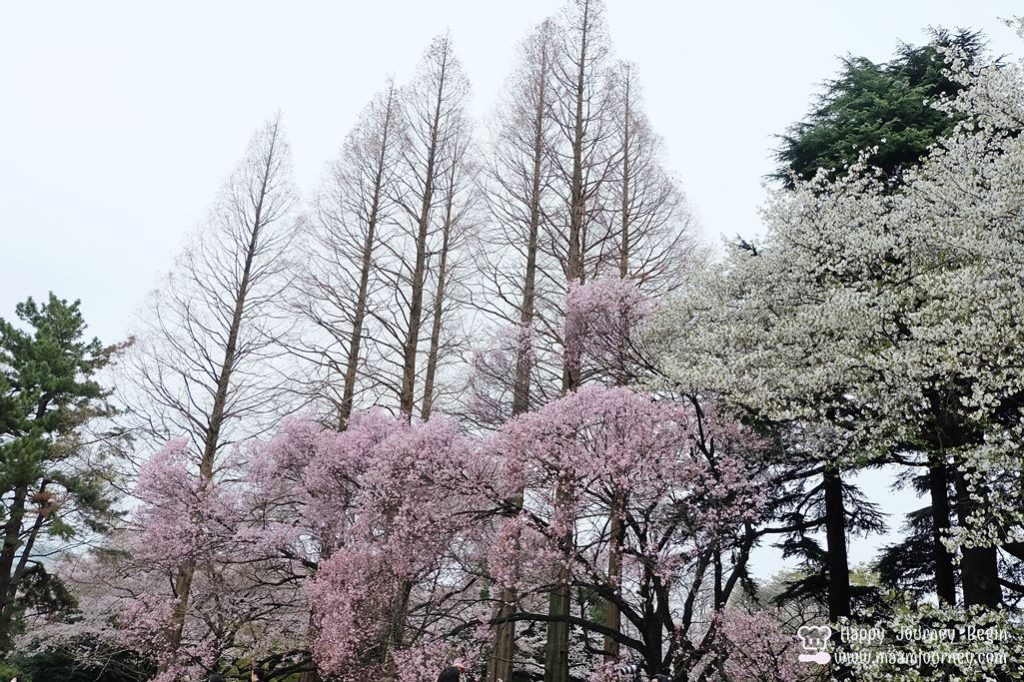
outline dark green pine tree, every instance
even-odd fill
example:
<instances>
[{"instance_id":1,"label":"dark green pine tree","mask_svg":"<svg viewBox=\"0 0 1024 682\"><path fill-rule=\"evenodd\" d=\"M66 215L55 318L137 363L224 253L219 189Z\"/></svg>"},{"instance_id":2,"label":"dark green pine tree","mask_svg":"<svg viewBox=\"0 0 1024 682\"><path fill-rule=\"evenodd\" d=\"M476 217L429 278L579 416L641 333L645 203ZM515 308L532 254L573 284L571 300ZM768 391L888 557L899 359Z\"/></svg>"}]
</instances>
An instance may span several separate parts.
<instances>
[{"instance_id":1,"label":"dark green pine tree","mask_svg":"<svg viewBox=\"0 0 1024 682\"><path fill-rule=\"evenodd\" d=\"M957 121L931 106L928 102L957 94L960 86L945 75L946 64L941 52L942 48L955 47L964 51L969 61L980 58L984 54L985 42L980 32L961 29L954 32L937 29L930 31L931 41L922 47L901 44L892 60L877 64L866 58L849 56L843 59L839 75L826 83L807 117L794 125L783 135L776 157L780 165L774 177L791 187L793 173L808 180L821 168L837 174L856 160L861 150L877 146L877 152L871 156L871 164L882 169L893 182L898 182L902 171L917 164L935 141L949 132Z\"/></svg>"},{"instance_id":2,"label":"dark green pine tree","mask_svg":"<svg viewBox=\"0 0 1024 682\"><path fill-rule=\"evenodd\" d=\"M83 341L85 326L77 301L71 304L52 295L41 305L30 298L16 307L19 325L0 318L0 655L9 650L27 609L50 612L73 605L69 594L55 577L49 574L43 556L52 556L64 544L84 534L106 532L114 514L110 469L98 444L84 442L83 427L94 418L108 415L107 392L96 379L97 372L109 362L116 348L103 346L98 340Z\"/></svg>"},{"instance_id":3,"label":"dark green pine tree","mask_svg":"<svg viewBox=\"0 0 1024 682\"><path fill-rule=\"evenodd\" d=\"M827 82L807 117L784 133L776 157L780 165L773 177L791 188L795 177L809 180L823 167L832 177L840 177L863 149L876 148L868 162L882 170L895 190L901 184L903 172L919 163L932 145L951 131L957 120L931 106L928 102L955 95L961 87L947 77L943 49L952 47L962 51L968 63L985 58L985 42L980 32L961 29L954 32L939 29L930 31L930 41L925 46L900 45L891 61L877 64L863 57L845 57L837 77ZM930 504L910 516L906 528L908 532L902 541L885 549L879 567L884 583L919 594L926 584L944 601L955 603L957 582L951 557L938 539L951 524L951 506L955 504L949 485L950 473L943 458L924 445L920 453L900 453L895 459L925 473L918 481L921 490L930 493ZM787 543L787 553L803 557L805 568L813 569L802 584L793 584L789 593L806 595L816 589L832 590L846 586L845 581L829 586L829 573L843 571L840 565L826 566L835 558L800 536ZM824 522L841 536L851 529L838 529L857 516L844 500L837 501L845 520L826 512ZM847 585L842 601L848 604L852 595Z\"/></svg>"}]
</instances>

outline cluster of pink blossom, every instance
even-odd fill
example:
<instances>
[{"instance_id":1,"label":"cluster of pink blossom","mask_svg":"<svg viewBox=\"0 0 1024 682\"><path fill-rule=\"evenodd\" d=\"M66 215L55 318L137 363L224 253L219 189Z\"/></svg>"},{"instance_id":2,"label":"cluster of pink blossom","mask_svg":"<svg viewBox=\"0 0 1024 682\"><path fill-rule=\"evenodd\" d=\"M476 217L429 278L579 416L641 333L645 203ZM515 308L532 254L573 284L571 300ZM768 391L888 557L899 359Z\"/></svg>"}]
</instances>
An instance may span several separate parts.
<instances>
[{"instance_id":1,"label":"cluster of pink blossom","mask_svg":"<svg viewBox=\"0 0 1024 682\"><path fill-rule=\"evenodd\" d=\"M564 333L567 351L581 358L596 371L609 377L617 383L623 384L630 378L629 366L638 354L636 332L642 324L657 308L656 301L640 291L633 280L608 277L600 277L585 283L571 283L567 296Z\"/></svg>"},{"instance_id":2,"label":"cluster of pink blossom","mask_svg":"<svg viewBox=\"0 0 1024 682\"><path fill-rule=\"evenodd\" d=\"M458 534L460 503L456 489L465 474L470 445L452 422L439 418L426 423L411 423L378 410L354 414L345 432L324 429L310 420L292 420L267 444L257 447L253 479L262 505L275 509L262 517L268 540L284 552L299 553L318 566L308 588L314 607L316 661L322 670L358 679L369 670L385 667L401 639L400 632L416 591L426 577L439 571Z\"/></svg>"},{"instance_id":3,"label":"cluster of pink blossom","mask_svg":"<svg viewBox=\"0 0 1024 682\"><path fill-rule=\"evenodd\" d=\"M626 528L614 542L622 556L624 581L678 583L705 544L727 547L744 522L756 518L762 496L737 448L756 448L756 441L685 404L621 388L586 386L536 411L516 417L488 438L470 438L444 417L416 423L376 410L354 413L345 432L326 428L310 418L289 418L271 439L244 446L245 476L223 484L204 480L191 470L193 459L184 443L173 441L153 457L140 476L134 555L152 571L169 573L188 560L199 566L193 589L193 609L204 608L204 596L248 576L241 568L204 573L205 562L254 567L261 580L303 585L312 609L311 642L318 668L341 679L364 679L367 674L393 674L408 680L425 679L428 659L441 655L445 622L460 632L469 624L475 634L457 641L460 652L488 638L490 615L465 595L483 579L526 595L539 594L560 574L587 585L599 580L613 543L606 522L615 516ZM172 593L138 597L125 611L122 619L134 645L163 661L165 637L175 603ZM164 668L178 671L210 665L225 645L195 616L185 624L183 640ZM249 618L255 607L230 613L231 619ZM428 620L422 628L415 622L422 612ZM256 601L251 586L239 591Z\"/></svg>"},{"instance_id":4,"label":"cluster of pink blossom","mask_svg":"<svg viewBox=\"0 0 1024 682\"><path fill-rule=\"evenodd\" d=\"M783 615L769 608L751 610L739 606L726 608L718 615L716 623L722 635L721 646L728 649L723 668L727 679L739 682L753 682L761 680L775 680L779 682L794 682L807 679L814 670L799 661L799 655L802 651L791 627L787 627Z\"/></svg>"},{"instance_id":5,"label":"cluster of pink blossom","mask_svg":"<svg viewBox=\"0 0 1024 682\"><path fill-rule=\"evenodd\" d=\"M765 503L761 480L746 458L765 446L759 439L715 416L670 400L661 400L626 389L588 386L514 420L494 436L489 446L501 454L498 491L505 497L520 495L523 502L517 515L502 528L488 553L491 578L521 594L531 589L541 592L558 580L568 580L611 595L621 609L632 614L658 609L652 594L661 592L668 610L671 591L700 589L701 562L707 561L709 547L728 552L746 537L745 524L755 522ZM611 553L621 555L621 576L613 581L606 567ZM622 530L613 537L611 520L617 519ZM666 637L676 625L665 621Z\"/></svg>"},{"instance_id":6,"label":"cluster of pink blossom","mask_svg":"<svg viewBox=\"0 0 1024 682\"><path fill-rule=\"evenodd\" d=\"M194 458L183 440L172 440L149 459L140 472L135 495L143 502L134 517L140 532L132 536L131 547L135 556L155 567L170 569L213 549L226 535L231 535L238 522L237 500L222 487L202 479L189 467Z\"/></svg>"},{"instance_id":7,"label":"cluster of pink blossom","mask_svg":"<svg viewBox=\"0 0 1024 682\"><path fill-rule=\"evenodd\" d=\"M689 556L694 548L734 532L743 521L755 518L762 506L764 494L737 450L712 453L712 457L703 456L704 438L695 427L696 415L676 402L657 400L624 388L585 387L537 411L513 421L495 437L494 447L504 453L502 476L507 496L518 490L526 490L526 503L516 522L506 527L493 547L492 561L502 565L497 574L513 576L516 561L526 561L533 569L525 573L541 578L536 564L557 555L560 538L580 532L584 520L616 513L637 531L631 552L654 562L676 563L680 556ZM653 518L673 518L663 530L673 534L671 541L655 542L657 536L635 526L645 515L653 526ZM581 567L578 556L569 557L569 569ZM653 509L664 509L666 514L650 514Z\"/></svg>"}]
</instances>

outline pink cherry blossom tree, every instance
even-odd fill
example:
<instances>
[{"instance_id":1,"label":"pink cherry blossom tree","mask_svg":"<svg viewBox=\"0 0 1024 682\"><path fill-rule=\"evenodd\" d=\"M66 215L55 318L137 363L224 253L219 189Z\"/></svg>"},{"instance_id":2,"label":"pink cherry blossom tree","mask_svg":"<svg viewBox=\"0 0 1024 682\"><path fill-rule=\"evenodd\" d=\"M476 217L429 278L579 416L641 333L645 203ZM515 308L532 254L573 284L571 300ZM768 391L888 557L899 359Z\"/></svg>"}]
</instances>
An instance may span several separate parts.
<instances>
[{"instance_id":1,"label":"pink cherry blossom tree","mask_svg":"<svg viewBox=\"0 0 1024 682\"><path fill-rule=\"evenodd\" d=\"M414 680L419 652L441 647L444 633L479 621L474 599L465 592L480 579L472 564L481 547L469 478L472 441L459 433L456 423L439 417L420 424L376 410L354 413L344 432L333 431L307 419L288 419L273 440L254 446L249 468L253 488L252 523L246 539L273 556L305 584L313 615L313 650L318 668L340 680L361 679L380 674L391 674Z\"/></svg>"},{"instance_id":2,"label":"pink cherry blossom tree","mask_svg":"<svg viewBox=\"0 0 1024 682\"><path fill-rule=\"evenodd\" d=\"M640 291L635 281L613 277L600 277L584 283L571 283L566 297L565 336L566 343L573 355L580 358L583 381L596 379L615 385L626 385L636 378L643 357L639 331L643 323L658 307L657 300Z\"/></svg>"},{"instance_id":3,"label":"pink cherry blossom tree","mask_svg":"<svg viewBox=\"0 0 1024 682\"><path fill-rule=\"evenodd\" d=\"M670 664L685 665L709 653L714 629L702 628L696 617L697 602L710 590L715 608L722 608L741 577L765 496L749 456L765 446L756 437L695 401L688 405L638 394L627 389L589 386L509 423L489 444L501 457L499 481L509 495L524 491L522 508L490 547L489 564L494 579L522 596L565 582L615 605L625 621L621 630L606 626L590 604L564 620L587 636L605 635L641 657L648 672L659 672ZM612 511L621 519L621 583L612 583L606 570ZM548 622L549 615L519 610L512 618Z\"/></svg>"},{"instance_id":4,"label":"pink cherry blossom tree","mask_svg":"<svg viewBox=\"0 0 1024 682\"><path fill-rule=\"evenodd\" d=\"M800 662L798 657L802 651L795 635L795 627L786 622L784 615L772 608L752 609L737 606L724 609L717 617L716 623L721 635L720 642L724 660L722 668L727 678L739 682L754 682L764 680L773 680L779 682L795 682L809 678L814 669Z\"/></svg>"},{"instance_id":5,"label":"pink cherry blossom tree","mask_svg":"<svg viewBox=\"0 0 1024 682\"><path fill-rule=\"evenodd\" d=\"M160 667L159 681L175 680L198 675L214 667L219 656L229 645L231 627L245 618L246 605L239 599L223 610L217 605L232 577L227 568L227 558L233 554L233 539L239 520L237 500L227 489L202 476L194 465L195 457L185 440L172 440L153 455L141 469L135 492L141 503L132 516L132 531L127 541L131 559L121 570L134 575L136 587L126 598L117 617L126 643L153 657ZM197 566L189 595L191 607L187 618L179 624L174 614L182 595L176 594L174 577L180 566L187 564Z\"/></svg>"}]
</instances>

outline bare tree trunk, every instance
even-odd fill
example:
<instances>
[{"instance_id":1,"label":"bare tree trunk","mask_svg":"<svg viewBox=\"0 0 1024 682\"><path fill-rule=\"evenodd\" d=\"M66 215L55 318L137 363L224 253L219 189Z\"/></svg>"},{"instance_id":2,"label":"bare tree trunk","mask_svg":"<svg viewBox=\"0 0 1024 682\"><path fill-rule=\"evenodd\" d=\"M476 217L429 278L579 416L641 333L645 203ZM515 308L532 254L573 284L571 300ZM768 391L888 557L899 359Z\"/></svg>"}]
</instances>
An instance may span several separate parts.
<instances>
[{"instance_id":1,"label":"bare tree trunk","mask_svg":"<svg viewBox=\"0 0 1024 682\"><path fill-rule=\"evenodd\" d=\"M610 512L610 528L608 570L608 583L618 595L621 590L622 566L622 548L624 528L622 521L622 503L616 494ZM605 600L605 611L607 615L606 626L615 631L620 631L621 625L621 613L617 603L610 600ZM618 642L614 637L606 635L604 641L604 654L610 658L618 658L620 651L620 647Z\"/></svg>"},{"instance_id":2,"label":"bare tree trunk","mask_svg":"<svg viewBox=\"0 0 1024 682\"><path fill-rule=\"evenodd\" d=\"M630 138L631 100L630 93L631 81L627 70L627 77L623 80L624 91L622 105L622 124L620 230L618 268L619 278L624 279L629 278L630 234ZM618 594L621 589L621 568L622 558L621 551L623 528L617 496L610 509L610 527L608 569L609 586ZM606 600L607 627L619 632L621 625L621 614L617 604L610 600ZM604 654L610 658L617 658L620 650L618 642L612 637L606 636L604 642ZM623 367L616 384L622 386L625 382L625 372ZM620 348L620 360L624 362L625 348Z\"/></svg>"},{"instance_id":3,"label":"bare tree trunk","mask_svg":"<svg viewBox=\"0 0 1024 682\"><path fill-rule=\"evenodd\" d=\"M526 204L525 249L518 321L523 333L532 334L536 308L539 235L542 217L541 207L543 186L546 170L544 164L547 146L545 137L553 30L552 22L546 21L523 43L522 92L515 92L516 99L509 103L510 112L506 112L505 132L513 157L517 158L515 141L530 140L530 146L522 152L529 161L521 166L527 168L526 194L507 198L505 202ZM513 673L516 626L514 622L499 622L496 628L493 654L488 669L488 682L510 681ZM511 409L512 416L525 413L530 409L533 366L530 349L520 345L517 350ZM510 588L502 588L497 614L498 620L509 618L515 613L517 595ZM513 162L493 170L496 176L520 169L519 163ZM529 135L518 135L518 127L527 121L531 127ZM507 180L498 183L501 192L510 193L511 184ZM521 491L513 503L518 509L523 505L523 496ZM524 102L529 102L529 109L522 109Z\"/></svg>"},{"instance_id":4,"label":"bare tree trunk","mask_svg":"<svg viewBox=\"0 0 1024 682\"><path fill-rule=\"evenodd\" d=\"M540 42L539 67L537 78L537 93L536 106L533 118L533 141L526 257L525 263L520 311L520 324L524 330L533 329L536 303L538 244L541 219L541 200L543 175L544 143L544 121L547 111L547 83L549 67L549 53L550 27L544 27ZM518 415L530 410L531 366L528 349L521 349L517 356L515 382L513 392L512 415Z\"/></svg>"},{"instance_id":5,"label":"bare tree trunk","mask_svg":"<svg viewBox=\"0 0 1024 682\"><path fill-rule=\"evenodd\" d=\"M309 395L335 403L338 431L345 431L353 411L363 355L363 345L371 315L371 295L380 225L388 220L392 207L389 202L396 153L398 93L393 81L389 80L385 89L371 100L346 138L314 200L317 229L306 253L295 309L315 327L291 343L291 351L308 360L323 373ZM320 563L331 556L331 540L320 538ZM311 611L307 626L307 641L312 643L316 635L315 619ZM300 682L318 682L319 674L314 670L302 673ZM340 393L333 384L339 371L342 379Z\"/></svg>"},{"instance_id":6,"label":"bare tree trunk","mask_svg":"<svg viewBox=\"0 0 1024 682\"><path fill-rule=\"evenodd\" d=\"M587 35L585 30L581 38L581 50L576 83L574 129L572 143L572 165L570 193L570 217L565 278L570 283L582 283L584 276L581 234L583 227L586 207L583 189L583 168L584 98L585 92ZM573 344L567 344L563 374L563 392L576 391L580 384L580 358ZM583 6L584 13L583 22L585 27L588 21L589 3Z\"/></svg>"},{"instance_id":7,"label":"bare tree trunk","mask_svg":"<svg viewBox=\"0 0 1024 682\"><path fill-rule=\"evenodd\" d=\"M440 353L443 322L448 298L450 255L455 237L454 233L460 218L458 209L455 204L460 188L465 149L456 139L451 146L449 164L445 174L444 216L441 231L441 242L437 272L437 281L433 303L432 322L423 392L421 418L424 422L430 418L435 398L435 385Z\"/></svg>"},{"instance_id":8,"label":"bare tree trunk","mask_svg":"<svg viewBox=\"0 0 1024 682\"><path fill-rule=\"evenodd\" d=\"M838 471L829 468L824 475L825 514L828 574L828 601L830 622L836 622L838 618L850 616L850 585L847 555L845 509L843 499L842 481Z\"/></svg>"},{"instance_id":9,"label":"bare tree trunk","mask_svg":"<svg viewBox=\"0 0 1024 682\"><path fill-rule=\"evenodd\" d=\"M393 83L389 83L381 127L379 148L371 193L369 214L367 219L361 258L359 283L345 368L342 400L339 411L339 429L344 429L352 413L360 351L366 316L369 281L373 260L377 226L383 198L387 158L395 107L395 89Z\"/></svg>"},{"instance_id":10,"label":"bare tree trunk","mask_svg":"<svg viewBox=\"0 0 1024 682\"><path fill-rule=\"evenodd\" d=\"M263 206L274 161L274 150L277 140L279 123L275 120L270 128L261 176L253 210L249 244L244 253L244 263L236 297L216 386L216 392L203 441L204 448L201 457L199 468L201 478L205 485L213 482L215 458L220 445L220 434L223 424L232 371L236 361L236 352L239 334L249 289L249 282L262 228ZM175 595L177 599L170 627L169 637L171 648L175 649L180 645L195 568L195 562L189 562L179 569L175 582Z\"/></svg>"},{"instance_id":11,"label":"bare tree trunk","mask_svg":"<svg viewBox=\"0 0 1024 682\"><path fill-rule=\"evenodd\" d=\"M569 120L558 122L568 140L570 164L568 175L568 207L569 219L564 266L566 284L582 283L585 277L584 254L588 201L593 199L607 168L593 168L593 154L598 135L595 129L603 122L592 118L606 115L601 110L593 111L588 100L593 90L602 88L602 46L593 46L594 34L601 30L601 7L598 0L576 0L568 17L560 69L556 73L558 83L562 89L563 112ZM552 619L548 626L545 663L545 682L569 682L569 646L570 628L565 620L570 614L570 588L567 576L559 576L550 598L549 615ZM563 393L577 390L581 383L581 361L578 344L565 342L562 378ZM584 173L600 176L585 187ZM571 551L572 537L564 538L566 551ZM556 491L556 499L565 495L564 491Z\"/></svg>"},{"instance_id":12,"label":"bare tree trunk","mask_svg":"<svg viewBox=\"0 0 1024 682\"><path fill-rule=\"evenodd\" d=\"M405 623L409 606L409 602L413 586L411 582L403 580L397 586L396 592L392 601L392 607L386 642L382 652L382 664L390 677L394 676L395 669L394 652L400 648L404 637Z\"/></svg>"},{"instance_id":13,"label":"bare tree trunk","mask_svg":"<svg viewBox=\"0 0 1024 682\"><path fill-rule=\"evenodd\" d=\"M438 268L435 297L433 302L432 323L424 384L421 417L423 421L429 420L432 411L443 315L447 280L448 252L450 241L450 224L447 217L443 229L442 244Z\"/></svg>"},{"instance_id":14,"label":"bare tree trunk","mask_svg":"<svg viewBox=\"0 0 1024 682\"><path fill-rule=\"evenodd\" d=\"M430 205L433 180L430 180L430 186L424 194L421 214L418 224L415 264L411 289L411 302L407 332L403 348L402 378L399 399L400 411L410 418L414 407L417 355L419 337L422 320L422 306L426 264L426 242L428 234ZM429 177L433 174L433 152L427 171Z\"/></svg>"},{"instance_id":15,"label":"bare tree trunk","mask_svg":"<svg viewBox=\"0 0 1024 682\"><path fill-rule=\"evenodd\" d=\"M630 274L630 230L631 224L630 167L631 155L632 83L632 74L628 65L624 69L622 105L621 160L620 232L619 253L618 265L620 279L627 279Z\"/></svg>"},{"instance_id":16,"label":"bare tree trunk","mask_svg":"<svg viewBox=\"0 0 1024 682\"><path fill-rule=\"evenodd\" d=\"M403 147L400 95L392 80L363 108L358 121L345 137L341 150L312 197L313 220L302 249L295 291L289 306L305 324L289 335L288 351L304 361L308 370L303 376L302 398L333 408L336 427L343 431L360 397L367 393L379 395L388 390L369 366L367 356L374 351L380 302L376 299L385 284L379 261L382 252L386 253L395 211L394 190L399 155Z\"/></svg>"},{"instance_id":17,"label":"bare tree trunk","mask_svg":"<svg viewBox=\"0 0 1024 682\"><path fill-rule=\"evenodd\" d=\"M423 419L430 417L444 360L445 316L458 264L454 255L459 243L459 222L462 212L460 189L464 170L463 157L469 147L464 105L469 87L447 34L432 40L411 85L402 90L400 100L400 139L397 143L401 162L389 187L389 199L401 210L400 216L387 222L387 234L379 233L377 256L371 261L379 284L367 313L373 320L369 352L382 351L379 381L396 395L399 410L404 419L411 420L418 405ZM380 660L386 671L393 671L395 650L403 646L408 626L410 596L417 585L407 581L398 586L390 606L389 627L381 639ZM421 381L425 383L422 395L417 391ZM430 286L437 285L432 300Z\"/></svg>"},{"instance_id":18,"label":"bare tree trunk","mask_svg":"<svg viewBox=\"0 0 1024 682\"><path fill-rule=\"evenodd\" d=\"M564 620L553 620L548 624L547 639L545 651L545 682L551 682L569 679L569 624ZM564 570L560 568L556 586L552 590L549 597L549 615L553 618L565 618L569 616L571 605L571 589L569 583L569 577Z\"/></svg>"},{"instance_id":19,"label":"bare tree trunk","mask_svg":"<svg viewBox=\"0 0 1024 682\"><path fill-rule=\"evenodd\" d=\"M956 592L954 570L952 557L942 541L950 526L950 511L948 494L948 470L943 454L933 455L928 477L931 505L932 539L935 569L936 593L939 599L951 606L956 606Z\"/></svg>"},{"instance_id":20,"label":"bare tree trunk","mask_svg":"<svg viewBox=\"0 0 1024 682\"><path fill-rule=\"evenodd\" d=\"M262 290L277 283L278 261L291 236L285 232L268 232L272 224L280 221L293 204L288 153L277 116L254 136L245 160L226 185L211 224L181 261L180 281L173 280L155 308L157 321L149 341L158 351L142 361L141 385L157 409L165 412L158 418L191 435L200 452L197 460L200 487L214 486L218 453L225 443L227 422L264 414L271 389L252 381L248 392L236 393L232 382L238 372L248 370L247 361L276 343L265 327L251 331L247 326L257 310L275 298L277 290ZM195 557L180 566L173 579L175 606L166 634L168 648L174 652L180 647L197 565ZM210 396L209 404L199 402L202 395Z\"/></svg>"},{"instance_id":21,"label":"bare tree trunk","mask_svg":"<svg viewBox=\"0 0 1024 682\"><path fill-rule=\"evenodd\" d=\"M419 204L415 224L414 248L415 252L413 269L411 273L408 320L405 337L402 344L402 368L399 404L401 412L411 419L415 403L415 387L417 375L417 356L423 313L423 303L427 266L427 250L433 197L436 180L436 165L442 137L442 113L446 102L451 48L449 37L443 36L432 45L427 58L430 63L428 74L433 88L431 117L423 140L426 144L423 160L424 164L420 180Z\"/></svg>"},{"instance_id":22,"label":"bare tree trunk","mask_svg":"<svg viewBox=\"0 0 1024 682\"><path fill-rule=\"evenodd\" d=\"M826 567L828 579L828 599L829 621L834 624L841 618L848 618L851 613L851 597L849 568L847 555L846 516L843 498L843 484L839 472L832 468L827 468L824 474L824 492L826 543L827 549ZM850 679L850 670L847 666L833 663L833 674L836 679Z\"/></svg>"}]
</instances>

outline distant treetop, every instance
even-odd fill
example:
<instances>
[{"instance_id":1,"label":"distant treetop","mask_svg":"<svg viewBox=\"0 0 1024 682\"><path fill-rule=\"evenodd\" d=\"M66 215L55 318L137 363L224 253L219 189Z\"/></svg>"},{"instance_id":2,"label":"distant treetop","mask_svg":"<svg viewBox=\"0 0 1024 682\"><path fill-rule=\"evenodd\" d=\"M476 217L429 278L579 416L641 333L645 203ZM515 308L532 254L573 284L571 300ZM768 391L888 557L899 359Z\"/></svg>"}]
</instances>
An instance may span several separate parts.
<instances>
[{"instance_id":1,"label":"distant treetop","mask_svg":"<svg viewBox=\"0 0 1024 682\"><path fill-rule=\"evenodd\" d=\"M930 29L931 42L919 48L903 42L890 61L877 64L864 57L846 56L837 77L828 81L805 119L791 126L783 136L776 157L780 167L772 176L789 188L793 183L792 173L809 180L821 167L838 174L856 160L861 149L878 146L877 153L872 155L872 164L882 169L893 182L898 182L902 171L918 162L932 144L951 130L957 121L927 103L943 95L952 96L962 87L947 77L943 48L958 47L971 63L982 58L986 49L986 41L981 31Z\"/></svg>"}]
</instances>

